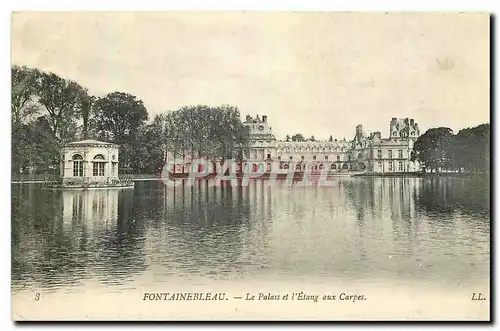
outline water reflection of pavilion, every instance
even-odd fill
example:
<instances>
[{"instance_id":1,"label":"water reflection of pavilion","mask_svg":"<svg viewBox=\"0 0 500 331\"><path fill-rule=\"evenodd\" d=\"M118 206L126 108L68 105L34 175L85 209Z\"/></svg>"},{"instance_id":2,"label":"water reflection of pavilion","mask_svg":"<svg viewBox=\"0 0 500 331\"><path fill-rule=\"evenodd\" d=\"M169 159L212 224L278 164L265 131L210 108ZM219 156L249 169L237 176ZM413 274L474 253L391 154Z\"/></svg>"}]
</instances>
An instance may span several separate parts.
<instances>
[{"instance_id":1,"label":"water reflection of pavilion","mask_svg":"<svg viewBox=\"0 0 500 331\"><path fill-rule=\"evenodd\" d=\"M63 222L65 226L77 221L82 221L94 225L99 224L99 227L103 226L105 228L116 224L118 215L118 204L119 190L113 189L100 189L98 190L68 190L62 191Z\"/></svg>"}]
</instances>

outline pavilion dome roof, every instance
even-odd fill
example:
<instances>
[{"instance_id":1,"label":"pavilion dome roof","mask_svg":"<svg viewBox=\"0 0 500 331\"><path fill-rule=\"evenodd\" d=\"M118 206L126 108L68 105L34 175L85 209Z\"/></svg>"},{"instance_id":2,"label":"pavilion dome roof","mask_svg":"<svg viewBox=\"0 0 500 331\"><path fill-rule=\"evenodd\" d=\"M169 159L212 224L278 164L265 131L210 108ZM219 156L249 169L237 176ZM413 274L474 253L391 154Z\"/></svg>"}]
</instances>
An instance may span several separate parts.
<instances>
[{"instance_id":1,"label":"pavilion dome roof","mask_svg":"<svg viewBox=\"0 0 500 331\"><path fill-rule=\"evenodd\" d=\"M80 146L103 145L107 145L109 146L116 145L116 144L108 142L101 141L89 139L86 140L76 141L68 143L67 146Z\"/></svg>"}]
</instances>

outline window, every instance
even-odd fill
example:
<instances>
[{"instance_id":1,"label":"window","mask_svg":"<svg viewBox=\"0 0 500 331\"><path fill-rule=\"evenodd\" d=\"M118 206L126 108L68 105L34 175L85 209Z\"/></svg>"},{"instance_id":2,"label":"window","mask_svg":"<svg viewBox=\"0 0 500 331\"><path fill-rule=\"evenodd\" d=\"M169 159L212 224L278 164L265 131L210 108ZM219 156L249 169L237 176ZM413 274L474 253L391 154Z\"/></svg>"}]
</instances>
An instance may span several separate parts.
<instances>
[{"instance_id":1,"label":"window","mask_svg":"<svg viewBox=\"0 0 500 331\"><path fill-rule=\"evenodd\" d=\"M392 150L389 150L388 153L388 158L391 159L392 159Z\"/></svg>"},{"instance_id":2,"label":"window","mask_svg":"<svg viewBox=\"0 0 500 331\"><path fill-rule=\"evenodd\" d=\"M301 160L304 160L304 156L301 156Z\"/></svg>"},{"instance_id":3,"label":"window","mask_svg":"<svg viewBox=\"0 0 500 331\"><path fill-rule=\"evenodd\" d=\"M340 156L337 155L337 161L340 161Z\"/></svg>"},{"instance_id":4,"label":"window","mask_svg":"<svg viewBox=\"0 0 500 331\"><path fill-rule=\"evenodd\" d=\"M281 156L278 156L278 160L281 160Z\"/></svg>"},{"instance_id":5,"label":"window","mask_svg":"<svg viewBox=\"0 0 500 331\"><path fill-rule=\"evenodd\" d=\"M94 158L93 163L93 176L104 176L104 171L105 161L104 156L100 155L96 155Z\"/></svg>"},{"instance_id":6,"label":"window","mask_svg":"<svg viewBox=\"0 0 500 331\"><path fill-rule=\"evenodd\" d=\"M332 164L331 167L332 170L336 170L336 165L334 164Z\"/></svg>"},{"instance_id":7,"label":"window","mask_svg":"<svg viewBox=\"0 0 500 331\"><path fill-rule=\"evenodd\" d=\"M328 160L328 156L325 156L325 160Z\"/></svg>"},{"instance_id":8,"label":"window","mask_svg":"<svg viewBox=\"0 0 500 331\"><path fill-rule=\"evenodd\" d=\"M403 158L403 150L398 150L398 158L401 159Z\"/></svg>"},{"instance_id":9,"label":"window","mask_svg":"<svg viewBox=\"0 0 500 331\"><path fill-rule=\"evenodd\" d=\"M403 163L401 160L399 163L399 171L403 171L404 170L403 167Z\"/></svg>"},{"instance_id":10,"label":"window","mask_svg":"<svg viewBox=\"0 0 500 331\"><path fill-rule=\"evenodd\" d=\"M380 161L379 160L378 165L379 169L382 169L382 162Z\"/></svg>"},{"instance_id":11,"label":"window","mask_svg":"<svg viewBox=\"0 0 500 331\"><path fill-rule=\"evenodd\" d=\"M349 163L351 160L351 156L349 154L348 159Z\"/></svg>"},{"instance_id":12,"label":"window","mask_svg":"<svg viewBox=\"0 0 500 331\"><path fill-rule=\"evenodd\" d=\"M293 158L293 156L290 156L289 159L292 160Z\"/></svg>"},{"instance_id":13,"label":"window","mask_svg":"<svg viewBox=\"0 0 500 331\"><path fill-rule=\"evenodd\" d=\"M313 160L316 160L316 156L313 156Z\"/></svg>"},{"instance_id":14,"label":"window","mask_svg":"<svg viewBox=\"0 0 500 331\"><path fill-rule=\"evenodd\" d=\"M377 157L378 159L382 159L382 150L378 150L377 153Z\"/></svg>"},{"instance_id":15,"label":"window","mask_svg":"<svg viewBox=\"0 0 500 331\"><path fill-rule=\"evenodd\" d=\"M393 171L393 162L391 162L393 161L389 162L389 171Z\"/></svg>"},{"instance_id":16,"label":"window","mask_svg":"<svg viewBox=\"0 0 500 331\"><path fill-rule=\"evenodd\" d=\"M81 155L77 154L75 154L72 159L73 159L73 176L76 177L80 177L84 176L83 163L83 158Z\"/></svg>"},{"instance_id":17,"label":"window","mask_svg":"<svg viewBox=\"0 0 500 331\"><path fill-rule=\"evenodd\" d=\"M267 159L271 159L271 154L267 154Z\"/></svg>"}]
</instances>

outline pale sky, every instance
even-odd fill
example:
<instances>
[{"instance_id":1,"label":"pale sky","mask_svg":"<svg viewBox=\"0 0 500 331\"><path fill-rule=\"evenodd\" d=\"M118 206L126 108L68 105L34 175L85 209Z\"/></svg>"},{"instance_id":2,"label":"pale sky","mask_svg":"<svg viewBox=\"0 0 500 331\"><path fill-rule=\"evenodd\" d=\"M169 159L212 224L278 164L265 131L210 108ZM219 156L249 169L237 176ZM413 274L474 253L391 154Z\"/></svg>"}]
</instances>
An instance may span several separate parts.
<instances>
[{"instance_id":1,"label":"pale sky","mask_svg":"<svg viewBox=\"0 0 500 331\"><path fill-rule=\"evenodd\" d=\"M386 138L391 117L411 117L418 123L422 132L431 127L446 126L455 130L490 122L489 85L489 14L464 13L310 13L220 12L192 13L141 12L103 13L92 12L18 13L12 15L12 63L46 70L76 81L98 97L114 91L128 92L143 100L152 118L154 114L193 104L230 104L238 107L242 115L266 114L276 136L281 139L287 134L302 133L307 137L314 135L317 139L353 137L356 124L363 124L365 132L380 131Z\"/></svg>"}]
</instances>

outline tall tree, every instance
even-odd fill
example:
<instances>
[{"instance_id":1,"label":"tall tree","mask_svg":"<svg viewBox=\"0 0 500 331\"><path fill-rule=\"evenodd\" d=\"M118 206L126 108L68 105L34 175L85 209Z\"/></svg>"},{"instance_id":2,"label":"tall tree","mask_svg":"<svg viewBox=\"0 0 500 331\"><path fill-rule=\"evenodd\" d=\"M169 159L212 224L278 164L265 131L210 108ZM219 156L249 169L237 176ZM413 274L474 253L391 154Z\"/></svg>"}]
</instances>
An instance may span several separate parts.
<instances>
[{"instance_id":1,"label":"tall tree","mask_svg":"<svg viewBox=\"0 0 500 331\"><path fill-rule=\"evenodd\" d=\"M38 70L25 67L12 66L11 69L11 134L12 139L11 142L12 158L11 162L13 174L18 174L22 172L23 168L27 169L31 159L31 155L33 154L34 142L33 138L29 136L30 121L32 121L32 117L38 113L40 107L36 100L37 87L38 79L40 74Z\"/></svg>"},{"instance_id":2,"label":"tall tree","mask_svg":"<svg viewBox=\"0 0 500 331\"><path fill-rule=\"evenodd\" d=\"M53 136L57 139L61 139L66 138L62 135L78 116L78 110L84 91L82 87L76 82L62 78L53 73L41 73L38 86L37 85L39 99L38 102L44 106L48 113L46 117L50 127Z\"/></svg>"},{"instance_id":3,"label":"tall tree","mask_svg":"<svg viewBox=\"0 0 500 331\"><path fill-rule=\"evenodd\" d=\"M201 105L183 107L166 115L165 120L165 130L166 144L170 157L184 157L188 155L205 158L212 160L223 160L229 158L238 157L243 158L243 155L247 152L249 136L248 128L241 122L239 110L235 107L227 105L212 107Z\"/></svg>"},{"instance_id":4,"label":"tall tree","mask_svg":"<svg viewBox=\"0 0 500 331\"><path fill-rule=\"evenodd\" d=\"M104 97L97 99L94 104L93 111L95 128L99 135L103 138L114 142L120 144L128 142L129 138L136 135L139 129L148 119L148 113L142 101L133 95L121 92L114 92L108 94Z\"/></svg>"},{"instance_id":5,"label":"tall tree","mask_svg":"<svg viewBox=\"0 0 500 331\"><path fill-rule=\"evenodd\" d=\"M121 164L127 171L131 169L135 172L140 172L142 169L141 163L137 161L136 156L140 154L141 144L140 133L142 133L142 127L148 119L148 113L142 101L133 95L121 92L114 92L108 94L104 97L97 99L92 107L93 117L93 124L97 134L100 139L111 141L120 145Z\"/></svg>"},{"instance_id":6,"label":"tall tree","mask_svg":"<svg viewBox=\"0 0 500 331\"><path fill-rule=\"evenodd\" d=\"M131 168L138 172L150 174L159 174L161 171L165 163L165 155L164 126L163 115L157 115L150 124L144 126L139 129L140 133L137 140L138 142L133 154L130 155L130 160Z\"/></svg>"},{"instance_id":7,"label":"tall tree","mask_svg":"<svg viewBox=\"0 0 500 331\"><path fill-rule=\"evenodd\" d=\"M90 123L92 115L92 108L94 103L96 99L94 96L89 95L87 90L85 89L83 93L80 101L79 114L82 120L82 139L89 139Z\"/></svg>"},{"instance_id":8,"label":"tall tree","mask_svg":"<svg viewBox=\"0 0 500 331\"><path fill-rule=\"evenodd\" d=\"M424 134L419 137L415 143L413 149L412 159L417 160L427 168L425 169L436 170L448 167L451 163L450 144L450 140L454 134L450 128L442 127L427 130Z\"/></svg>"},{"instance_id":9,"label":"tall tree","mask_svg":"<svg viewBox=\"0 0 500 331\"><path fill-rule=\"evenodd\" d=\"M463 129L459 131L455 138L451 147L451 153L453 153L456 166L459 170L488 172L490 168L490 124L483 124L476 127Z\"/></svg>"},{"instance_id":10,"label":"tall tree","mask_svg":"<svg viewBox=\"0 0 500 331\"><path fill-rule=\"evenodd\" d=\"M38 91L37 87L39 82L40 73L37 69L33 69L22 66L24 67L13 66L11 69L11 106L12 120L13 124L17 124L38 112L39 106L34 99Z\"/></svg>"},{"instance_id":11,"label":"tall tree","mask_svg":"<svg viewBox=\"0 0 500 331\"><path fill-rule=\"evenodd\" d=\"M293 135L291 139L293 140L291 141L298 142L302 142L306 140L302 134L298 133L294 135Z\"/></svg>"}]
</instances>

